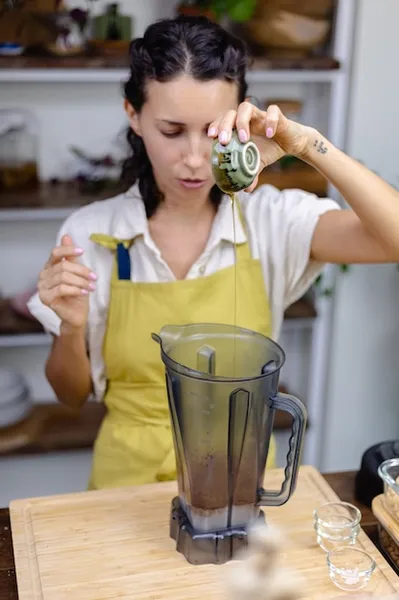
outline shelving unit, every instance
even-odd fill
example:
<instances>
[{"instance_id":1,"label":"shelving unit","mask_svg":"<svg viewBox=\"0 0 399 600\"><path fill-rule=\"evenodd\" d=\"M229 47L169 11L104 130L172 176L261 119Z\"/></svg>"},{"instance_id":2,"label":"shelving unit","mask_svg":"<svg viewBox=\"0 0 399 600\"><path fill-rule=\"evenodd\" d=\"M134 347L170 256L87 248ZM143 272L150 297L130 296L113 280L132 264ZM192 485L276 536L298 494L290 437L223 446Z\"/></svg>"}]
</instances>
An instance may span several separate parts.
<instances>
[{"instance_id":1,"label":"shelving unit","mask_svg":"<svg viewBox=\"0 0 399 600\"><path fill-rule=\"evenodd\" d=\"M124 80L128 74L126 61L120 58L87 56L59 59L50 57L42 58L24 56L22 57L0 57L0 82L37 83L118 83ZM290 61L274 59L270 60L264 59L255 60L248 74L247 80L249 84L283 83L309 83L313 82L324 83L330 83L341 76L338 60L322 57L315 57L294 62Z\"/></svg>"},{"instance_id":2,"label":"shelving unit","mask_svg":"<svg viewBox=\"0 0 399 600\"><path fill-rule=\"evenodd\" d=\"M111 196L117 192L108 190L96 195L82 193L74 183L58 183L53 185L44 183L37 190L15 193L2 194L0 198L0 222L7 222L64 219L77 209L94 201ZM270 169L265 169L260 175L259 184L269 184L281 189L296 187L300 188L320 196L327 195L327 181L314 169L304 164L298 167L277 171Z\"/></svg>"},{"instance_id":3,"label":"shelving unit","mask_svg":"<svg viewBox=\"0 0 399 600\"><path fill-rule=\"evenodd\" d=\"M70 207L68 208L31 208L9 209L0 209L0 223L11 223L21 221L39 221L37 220L46 221L59 220L61 221L67 218L73 211L76 207Z\"/></svg>"},{"instance_id":4,"label":"shelving unit","mask_svg":"<svg viewBox=\"0 0 399 600\"><path fill-rule=\"evenodd\" d=\"M28 69L30 70L21 69L9 70L0 68L0 83L79 83L118 83L126 78L128 73L126 69L111 69L107 70L97 69L90 70L82 69ZM287 83L331 83L342 78L342 73L338 70L321 70L319 71L307 70L300 71L290 70L274 71L254 71L249 74L248 79L248 84Z\"/></svg>"},{"instance_id":5,"label":"shelving unit","mask_svg":"<svg viewBox=\"0 0 399 600\"><path fill-rule=\"evenodd\" d=\"M312 328L316 315L315 309L313 303L305 299L301 299L292 305L286 313L286 317L284 321L283 328L286 333L305 331ZM20 332L3 334L0 327L0 349L4 348L33 347L46 346L50 344L52 336L42 331L36 333Z\"/></svg>"},{"instance_id":6,"label":"shelving unit","mask_svg":"<svg viewBox=\"0 0 399 600\"><path fill-rule=\"evenodd\" d=\"M334 59L311 58L308 62L300 61L295 64L284 61L256 61L248 75L249 95L253 86L260 87L267 94L269 84L300 84L303 93L305 121L313 123L313 109L319 105L319 100L327 101L328 136L335 145L344 148L355 11L355 0L338 0L332 53ZM323 431L327 369L329 358L329 342L331 335L332 303L331 299L320 297L317 302L317 318L310 317L286 319L283 328L283 335L294 344L302 335L311 336L308 382L305 396L311 424L308 432L303 461L317 466ZM58 60L46 58L21 57L5 58L0 57L0 84L74 84L118 84L127 76L127 67L120 60L90 57ZM99 197L80 196L77 192L62 195L62 188L44 186L38 194L30 194L28 204L21 198L0 199L0 227L17 227L23 222L28 223L63 220L78 207ZM324 179L318 173L306 174L308 183L304 184L302 179L291 178L289 185L280 176L280 185L276 173L266 172L262 175L262 183L266 182L278 186L299 187L320 195L327 193L332 197L339 199L336 190L327 187ZM48 345L51 337L44 334L28 334L17 336L0 336L0 351L4 352L13 347L23 348ZM329 266L324 273L327 281L334 280L336 270ZM45 201L52 195L51 203Z\"/></svg>"},{"instance_id":7,"label":"shelving unit","mask_svg":"<svg viewBox=\"0 0 399 600\"><path fill-rule=\"evenodd\" d=\"M48 346L51 341L51 336L45 333L37 333L33 334L21 333L22 334L8 335L0 335L0 348L16 348L44 346Z\"/></svg>"},{"instance_id":8,"label":"shelving unit","mask_svg":"<svg viewBox=\"0 0 399 600\"><path fill-rule=\"evenodd\" d=\"M63 220L78 208L100 199L112 196L116 192L110 191L94 195L95 194L82 193L76 185L72 183L60 183L55 184L45 183L40 184L38 189L3 194L0 198L0 222L55 220Z\"/></svg>"},{"instance_id":9,"label":"shelving unit","mask_svg":"<svg viewBox=\"0 0 399 600\"><path fill-rule=\"evenodd\" d=\"M99 69L38 69L0 69L0 83L92 83L118 83L126 78L128 73L126 69L111 69L107 70ZM284 70L272 71L251 71L247 79L249 84L286 83L331 83L341 78L342 74L339 70L303 70L299 71L293 70Z\"/></svg>"}]
</instances>

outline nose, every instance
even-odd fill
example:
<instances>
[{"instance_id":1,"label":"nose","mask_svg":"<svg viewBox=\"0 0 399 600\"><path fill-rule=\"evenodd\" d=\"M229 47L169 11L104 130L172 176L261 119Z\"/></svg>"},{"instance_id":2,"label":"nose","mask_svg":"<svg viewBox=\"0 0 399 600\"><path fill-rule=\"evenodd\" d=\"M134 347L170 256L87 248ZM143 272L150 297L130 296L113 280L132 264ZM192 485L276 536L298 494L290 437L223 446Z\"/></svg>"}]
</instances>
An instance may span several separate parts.
<instances>
[{"instance_id":1,"label":"nose","mask_svg":"<svg viewBox=\"0 0 399 600\"><path fill-rule=\"evenodd\" d=\"M207 144L204 144L202 140L197 139L189 140L188 146L186 149L184 157L184 163L191 171L195 171L200 169L204 164L209 153L209 149Z\"/></svg>"},{"instance_id":2,"label":"nose","mask_svg":"<svg viewBox=\"0 0 399 600\"><path fill-rule=\"evenodd\" d=\"M201 168L201 167L203 163L203 159L199 154L189 153L185 158L185 164L190 170L195 171Z\"/></svg>"}]
</instances>

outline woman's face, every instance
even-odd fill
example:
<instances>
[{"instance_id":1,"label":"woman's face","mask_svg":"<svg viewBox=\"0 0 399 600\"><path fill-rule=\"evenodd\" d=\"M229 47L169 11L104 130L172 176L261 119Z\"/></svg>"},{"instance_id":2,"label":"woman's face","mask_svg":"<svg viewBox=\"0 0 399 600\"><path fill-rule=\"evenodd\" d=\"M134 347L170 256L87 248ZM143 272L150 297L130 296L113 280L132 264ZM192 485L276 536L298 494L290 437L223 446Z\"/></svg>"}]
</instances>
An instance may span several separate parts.
<instances>
[{"instance_id":1,"label":"woman's face","mask_svg":"<svg viewBox=\"0 0 399 600\"><path fill-rule=\"evenodd\" d=\"M207 135L209 125L229 111L238 107L238 89L235 83L218 80L201 82L187 75L183 75L171 81L163 83L155 81L148 82L146 91L147 99L139 114L126 102L126 108L130 123L135 132L142 137L148 154L159 189L164 193L166 199L199 198L207 197L214 182L211 170L210 157L212 141Z\"/></svg>"}]
</instances>

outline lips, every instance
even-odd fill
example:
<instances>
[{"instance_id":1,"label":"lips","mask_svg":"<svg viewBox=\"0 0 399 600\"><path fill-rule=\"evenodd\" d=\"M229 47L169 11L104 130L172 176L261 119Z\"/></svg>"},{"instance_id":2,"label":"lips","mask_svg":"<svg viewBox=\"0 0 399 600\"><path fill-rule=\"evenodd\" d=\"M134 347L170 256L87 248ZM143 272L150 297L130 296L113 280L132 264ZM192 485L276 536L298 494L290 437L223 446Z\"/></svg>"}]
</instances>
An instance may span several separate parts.
<instances>
[{"instance_id":1,"label":"lips","mask_svg":"<svg viewBox=\"0 0 399 600\"><path fill-rule=\"evenodd\" d=\"M205 185L206 184L206 180L196 179L180 179L179 181L182 186L188 189L197 189Z\"/></svg>"}]
</instances>

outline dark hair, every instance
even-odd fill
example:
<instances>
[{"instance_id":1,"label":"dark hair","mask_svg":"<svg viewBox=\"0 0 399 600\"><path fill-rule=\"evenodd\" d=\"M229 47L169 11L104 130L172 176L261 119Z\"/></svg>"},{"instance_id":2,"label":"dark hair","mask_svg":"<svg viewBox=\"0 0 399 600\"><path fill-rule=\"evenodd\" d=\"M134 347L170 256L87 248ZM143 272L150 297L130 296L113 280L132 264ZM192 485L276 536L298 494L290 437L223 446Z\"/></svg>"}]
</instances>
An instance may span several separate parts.
<instances>
[{"instance_id":1,"label":"dark hair","mask_svg":"<svg viewBox=\"0 0 399 600\"><path fill-rule=\"evenodd\" d=\"M210 21L204 17L192 17L180 16L173 19L166 19L155 22L147 28L143 37L133 40L130 46L130 77L124 87L125 97L136 111L140 111L146 99L146 83L150 80L166 82L185 72L200 81L219 79L237 83L239 103L245 100L247 88L245 78L247 63L247 55L244 43L217 24ZM129 127L126 139L133 153L125 161L122 170L121 180L125 189L138 182L148 218L154 214L162 198L154 177L151 163L149 159L142 139ZM223 194L215 184L210 193L211 201L218 207Z\"/></svg>"}]
</instances>

